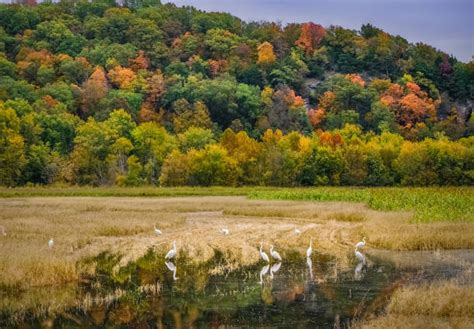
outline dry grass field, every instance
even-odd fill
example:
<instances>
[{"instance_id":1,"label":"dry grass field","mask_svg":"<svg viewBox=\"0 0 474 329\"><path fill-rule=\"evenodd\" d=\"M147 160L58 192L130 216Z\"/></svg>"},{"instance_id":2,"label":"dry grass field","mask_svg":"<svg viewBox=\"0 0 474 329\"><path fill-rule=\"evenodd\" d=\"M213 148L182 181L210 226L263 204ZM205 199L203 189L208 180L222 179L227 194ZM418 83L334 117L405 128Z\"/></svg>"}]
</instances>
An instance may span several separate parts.
<instances>
[{"instance_id":1,"label":"dry grass field","mask_svg":"<svg viewBox=\"0 0 474 329\"><path fill-rule=\"evenodd\" d=\"M7 235L0 238L0 284L8 286L38 286L69 282L78 279L80 270L87 270L78 266L80 260L97 255L103 251L123 254L123 263L141 256L151 247L164 254L171 246L172 241L176 240L180 252L185 253L197 261L207 259L213 255L214 249L230 252L239 263L253 263L258 261L257 248L261 240L268 247L272 243L283 252L289 249L300 250L302 254L307 247L310 237L314 238L315 250L336 256L342 265L352 262L352 246L364 236L368 238L368 247L400 250L458 249L474 247L474 223L462 223L442 222L427 224L411 224L409 213L374 211L359 203L331 202L269 201L248 200L244 197L131 198L56 197L0 199L0 225L4 225ZM223 236L218 230L226 226L231 232L229 236ZM162 236L156 236L153 229L155 223L163 232ZM52 249L48 248L47 242L52 237L56 243ZM298 228L303 232L299 237L294 234L294 228Z\"/></svg>"}]
</instances>

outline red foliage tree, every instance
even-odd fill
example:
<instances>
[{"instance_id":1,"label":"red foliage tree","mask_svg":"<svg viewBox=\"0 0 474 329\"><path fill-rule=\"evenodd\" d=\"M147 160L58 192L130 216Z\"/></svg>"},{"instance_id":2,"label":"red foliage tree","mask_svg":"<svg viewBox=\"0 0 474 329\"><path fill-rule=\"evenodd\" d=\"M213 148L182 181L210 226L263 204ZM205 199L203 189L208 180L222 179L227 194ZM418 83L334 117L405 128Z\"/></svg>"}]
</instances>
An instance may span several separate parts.
<instances>
[{"instance_id":1,"label":"red foliage tree","mask_svg":"<svg viewBox=\"0 0 474 329\"><path fill-rule=\"evenodd\" d=\"M299 47L303 49L307 53L311 53L316 49L323 38L326 32L326 30L321 25L310 22L302 25L301 29L301 33L299 39L294 43Z\"/></svg>"}]
</instances>

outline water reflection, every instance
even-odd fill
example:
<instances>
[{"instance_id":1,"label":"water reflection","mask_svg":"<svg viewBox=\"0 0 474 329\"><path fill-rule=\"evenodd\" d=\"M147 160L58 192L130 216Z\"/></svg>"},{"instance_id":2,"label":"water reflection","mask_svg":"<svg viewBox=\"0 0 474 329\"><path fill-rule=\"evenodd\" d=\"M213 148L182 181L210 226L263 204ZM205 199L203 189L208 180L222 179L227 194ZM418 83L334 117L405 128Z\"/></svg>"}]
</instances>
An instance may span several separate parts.
<instances>
[{"instance_id":1,"label":"water reflection","mask_svg":"<svg viewBox=\"0 0 474 329\"><path fill-rule=\"evenodd\" d=\"M274 275L274 273L277 273L280 269L282 263L280 261L279 263L273 264L270 270L270 276L273 281Z\"/></svg>"},{"instance_id":2,"label":"water reflection","mask_svg":"<svg viewBox=\"0 0 474 329\"><path fill-rule=\"evenodd\" d=\"M175 281L179 279L179 278L176 277L176 275L177 267L172 262L168 261L166 261L165 264L168 269L172 272L173 272L173 280Z\"/></svg>"},{"instance_id":3,"label":"water reflection","mask_svg":"<svg viewBox=\"0 0 474 329\"><path fill-rule=\"evenodd\" d=\"M218 253L206 263L196 263L182 254L173 262L165 262L162 255L151 252L136 261L113 271L120 262L120 258L113 255L105 255L96 259L97 275L83 278L74 290L49 292L47 299L30 296L34 292L0 291L0 327L39 327L45 319L50 319L55 327L152 327L182 328L195 327L199 328L216 327L286 327L295 326L299 328L331 327L335 326L347 327L355 315L362 315L367 311L374 312L376 301L383 307L388 288L401 279L405 280L411 276L419 279L419 268L399 269L391 262L371 254L371 267L359 261L354 268L340 267L334 258L316 253L310 258L303 257L296 252L286 251L285 256L285 266L278 263L262 266L255 265L227 268L222 264L228 264L228 257ZM447 273L438 267L433 267L433 273ZM430 277L429 267L423 267L425 277ZM263 283L268 276L275 279L267 284ZM450 263L444 268L453 271L454 266ZM180 279L176 280L178 266L180 270ZM313 276L318 279L316 285Z\"/></svg>"},{"instance_id":4,"label":"water reflection","mask_svg":"<svg viewBox=\"0 0 474 329\"><path fill-rule=\"evenodd\" d=\"M362 271L365 264L364 262L359 262L356 266L354 272L354 278L356 281L360 281L363 277L364 276L364 272Z\"/></svg>"},{"instance_id":5,"label":"water reflection","mask_svg":"<svg viewBox=\"0 0 474 329\"><path fill-rule=\"evenodd\" d=\"M270 266L271 265L268 265L264 266L261 270L259 275L260 279L259 284L263 285L263 276L267 274L269 270Z\"/></svg>"},{"instance_id":6,"label":"water reflection","mask_svg":"<svg viewBox=\"0 0 474 329\"><path fill-rule=\"evenodd\" d=\"M306 261L308 268L310 276L310 279L313 280L313 276L312 261L310 257L308 257L307 256Z\"/></svg>"},{"instance_id":7,"label":"water reflection","mask_svg":"<svg viewBox=\"0 0 474 329\"><path fill-rule=\"evenodd\" d=\"M355 257L359 260L357 261L364 263L362 264L366 264L366 257L361 252L356 249L355 252Z\"/></svg>"},{"instance_id":8,"label":"water reflection","mask_svg":"<svg viewBox=\"0 0 474 329\"><path fill-rule=\"evenodd\" d=\"M364 272L363 269L367 262L365 255L356 249L355 250L355 257L357 258L358 262L354 270L354 278L357 282L358 281L362 280L364 276Z\"/></svg>"}]
</instances>

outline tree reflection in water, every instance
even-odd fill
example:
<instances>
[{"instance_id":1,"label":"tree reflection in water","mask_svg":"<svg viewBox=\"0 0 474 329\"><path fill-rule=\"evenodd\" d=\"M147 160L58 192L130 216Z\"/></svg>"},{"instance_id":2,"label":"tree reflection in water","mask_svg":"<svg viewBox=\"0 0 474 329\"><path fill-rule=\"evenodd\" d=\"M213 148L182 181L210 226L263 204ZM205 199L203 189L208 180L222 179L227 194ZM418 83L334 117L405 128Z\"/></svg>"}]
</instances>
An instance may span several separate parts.
<instances>
[{"instance_id":1,"label":"tree reflection in water","mask_svg":"<svg viewBox=\"0 0 474 329\"><path fill-rule=\"evenodd\" d=\"M4 301L0 308L0 327L7 327L21 325L39 326L47 319L52 320L55 326L106 326L123 325L184 328L191 327L209 327L222 325L241 326L286 326L297 323L302 327L345 325L352 319L355 313L365 308L396 280L404 275L392 263L378 260L368 267L359 262L354 268L340 269L334 259L325 255L314 253L311 260L291 251L285 252L285 264L277 263L260 268L256 265L240 267L221 267L227 262L224 255L216 250L215 256L207 262L197 264L180 253L174 263L164 261L163 255L151 251L135 262L120 267L120 256L104 254L91 261L95 262L97 276L84 277L77 289L68 294L68 300L54 301L60 296L60 292L51 293L45 302L60 304L63 306L51 312L37 310L52 310L51 304L39 305L25 302L27 293L14 296L24 301L13 309L13 295L10 304ZM177 272L178 267L180 272L178 281ZM384 271L378 271L383 265Z\"/></svg>"}]
</instances>

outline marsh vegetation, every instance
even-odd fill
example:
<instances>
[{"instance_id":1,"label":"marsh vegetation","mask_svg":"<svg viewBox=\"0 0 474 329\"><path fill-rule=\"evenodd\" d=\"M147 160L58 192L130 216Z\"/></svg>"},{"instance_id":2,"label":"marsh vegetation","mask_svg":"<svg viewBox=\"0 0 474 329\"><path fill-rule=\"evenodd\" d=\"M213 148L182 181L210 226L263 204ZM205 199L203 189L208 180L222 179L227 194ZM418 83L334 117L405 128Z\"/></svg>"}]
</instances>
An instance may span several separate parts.
<instances>
[{"instance_id":1,"label":"marsh vegetation","mask_svg":"<svg viewBox=\"0 0 474 329\"><path fill-rule=\"evenodd\" d=\"M353 245L364 236L368 238L365 252L371 264L364 270L367 276L375 275L381 265L386 274L388 265L396 276L379 278L364 285L373 294L357 307L340 308L340 315L346 325L357 318L353 325L379 327L394 317L401 321L414 315L400 310L397 300L415 298L412 290L427 290L426 303L430 304L430 296L439 296L438 289L462 290L467 298L451 301L453 307L472 308L472 257L444 258L444 270L418 281L413 273L432 264L411 264L380 254L382 249L395 254L406 252L428 252L428 260L434 251L444 249L473 249L474 224L466 212L459 218L436 216L430 221L417 216L420 207L413 203L394 201L403 211L376 211L385 192L403 194L407 189L364 190L354 189L289 190L249 189L149 189L111 190L89 190L104 197L79 196L75 197L32 197L25 189L2 190L4 198L0 199L0 225L4 225L7 235L0 239L0 282L2 319L22 319L25 314L37 312L39 319L48 318L47 314L61 314L67 309L91 309L92 305L108 305L113 308L134 296L139 299L155 295L165 299L165 289L184 289L185 282L202 282L198 291L205 296L208 282L226 282L222 278L232 277L235 282L234 293L240 295L238 283L252 272L251 301L274 300L276 291L257 284L260 267L258 249L261 240L266 251L272 243L283 257L282 275L286 281L279 283L280 294L288 294L288 287L295 285L302 288L295 295L308 297L327 289L325 283L333 287L355 281ZM434 209L442 209L434 203L450 205L449 199L457 196L439 188L438 195L415 190L413 195L404 195L405 199L433 198ZM312 236L316 253L313 265L315 277L310 281L317 288L306 290L308 275L303 255ZM165 265L163 257L175 239L178 247L176 283ZM440 318L441 323L465 323L470 315L453 313L453 319ZM461 202L466 202L472 193L469 188L456 190ZM203 196L171 197L172 192L183 195L220 193L235 196ZM144 193L163 193L167 198L136 197ZM45 193L76 193L69 189L45 190ZM256 198L316 200L322 201L260 200ZM154 224L162 230L163 235L155 235ZM223 227L229 228L229 235L223 235L219 230ZM195 320L201 319L204 308L200 307ZM47 242L53 237L55 242L54 247L49 249ZM77 189L78 193L94 195L87 190ZM110 197L115 193L134 196ZM456 267L456 275L446 274ZM335 299L346 298L332 292ZM295 227L301 231L300 236L294 233ZM431 316L429 308L422 316ZM94 289L106 285L107 290ZM106 277L108 283L97 280ZM126 312L135 314L133 307ZM373 314L385 315L374 319Z\"/></svg>"}]
</instances>

